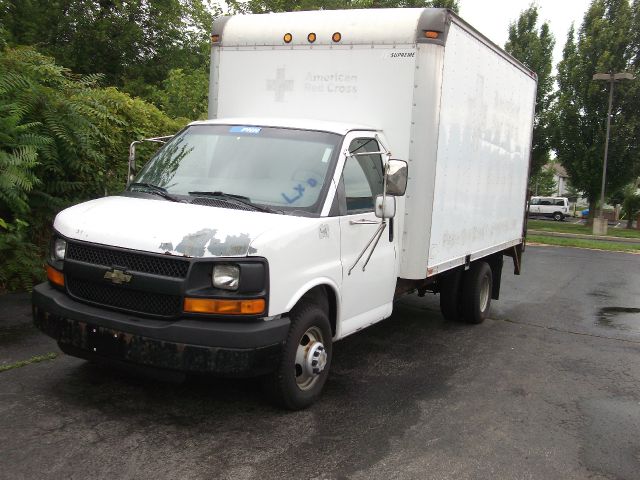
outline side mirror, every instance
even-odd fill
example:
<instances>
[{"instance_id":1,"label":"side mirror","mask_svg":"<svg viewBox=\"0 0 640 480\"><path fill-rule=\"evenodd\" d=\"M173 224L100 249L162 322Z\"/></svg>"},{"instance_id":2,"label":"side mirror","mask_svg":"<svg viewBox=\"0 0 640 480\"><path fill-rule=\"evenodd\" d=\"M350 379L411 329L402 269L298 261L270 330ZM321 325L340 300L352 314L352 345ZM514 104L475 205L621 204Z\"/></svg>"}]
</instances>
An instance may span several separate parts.
<instances>
[{"instance_id":1,"label":"side mirror","mask_svg":"<svg viewBox=\"0 0 640 480\"><path fill-rule=\"evenodd\" d=\"M386 191L387 195L396 196L403 196L406 190L408 177L408 166L406 161L394 159L390 159L386 165ZM392 217L383 217L387 219ZM377 209L376 214L377 216Z\"/></svg>"},{"instance_id":2,"label":"side mirror","mask_svg":"<svg viewBox=\"0 0 640 480\"><path fill-rule=\"evenodd\" d=\"M383 195L378 195L375 199L375 213L376 217L385 219L394 218L396 211L396 200L394 196L389 196L383 197Z\"/></svg>"}]
</instances>

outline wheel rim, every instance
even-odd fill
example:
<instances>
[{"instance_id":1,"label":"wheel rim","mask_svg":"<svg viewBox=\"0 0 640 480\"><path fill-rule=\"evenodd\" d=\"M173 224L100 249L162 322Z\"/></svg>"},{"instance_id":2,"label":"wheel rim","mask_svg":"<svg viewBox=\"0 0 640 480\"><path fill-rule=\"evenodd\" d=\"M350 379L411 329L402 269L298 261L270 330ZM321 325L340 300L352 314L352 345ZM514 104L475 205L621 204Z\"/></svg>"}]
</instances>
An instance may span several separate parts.
<instances>
[{"instance_id":1,"label":"wheel rim","mask_svg":"<svg viewBox=\"0 0 640 480\"><path fill-rule=\"evenodd\" d=\"M326 350L323 344L323 338L322 333L319 328L312 326L300 338L296 352L294 371L297 386L302 390L308 390L313 387L318 380L320 375L326 366L328 358Z\"/></svg>"},{"instance_id":2,"label":"wheel rim","mask_svg":"<svg viewBox=\"0 0 640 480\"><path fill-rule=\"evenodd\" d=\"M490 280L488 276L484 276L481 282L479 299L480 301L480 311L483 312L486 310L489 302L490 292Z\"/></svg>"}]
</instances>

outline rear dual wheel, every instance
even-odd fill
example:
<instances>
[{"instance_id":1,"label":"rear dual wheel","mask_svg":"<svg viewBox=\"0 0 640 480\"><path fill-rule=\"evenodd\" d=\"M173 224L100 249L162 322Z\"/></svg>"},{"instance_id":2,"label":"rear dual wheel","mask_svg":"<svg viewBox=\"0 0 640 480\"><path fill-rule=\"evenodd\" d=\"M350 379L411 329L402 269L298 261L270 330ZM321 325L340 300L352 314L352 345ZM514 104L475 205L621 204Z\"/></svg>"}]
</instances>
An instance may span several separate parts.
<instances>
[{"instance_id":1,"label":"rear dual wheel","mask_svg":"<svg viewBox=\"0 0 640 480\"><path fill-rule=\"evenodd\" d=\"M493 281L491 268L486 262L480 261L472 264L470 269L465 272L462 291L463 309L463 315L466 322L474 324L478 324L483 322L487 318L490 307L492 294L492 285Z\"/></svg>"},{"instance_id":2,"label":"rear dual wheel","mask_svg":"<svg viewBox=\"0 0 640 480\"><path fill-rule=\"evenodd\" d=\"M481 323L487 318L491 302L493 281L491 268L487 262L478 261L471 264L469 270L464 271L459 268L445 274L440 287L440 306L443 316L450 321L459 321L463 320L469 323L477 324Z\"/></svg>"}]
</instances>

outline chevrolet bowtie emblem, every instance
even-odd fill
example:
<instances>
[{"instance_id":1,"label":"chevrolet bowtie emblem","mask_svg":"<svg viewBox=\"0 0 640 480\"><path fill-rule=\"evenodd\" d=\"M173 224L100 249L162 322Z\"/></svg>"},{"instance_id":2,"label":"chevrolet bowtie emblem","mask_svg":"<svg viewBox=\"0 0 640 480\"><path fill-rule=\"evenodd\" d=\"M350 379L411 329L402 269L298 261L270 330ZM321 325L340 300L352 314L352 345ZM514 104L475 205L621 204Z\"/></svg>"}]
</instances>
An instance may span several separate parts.
<instances>
[{"instance_id":1,"label":"chevrolet bowtie emblem","mask_svg":"<svg viewBox=\"0 0 640 480\"><path fill-rule=\"evenodd\" d=\"M115 284L129 283L133 275L127 274L123 270L114 269L106 272L105 273L103 278L111 281Z\"/></svg>"}]
</instances>

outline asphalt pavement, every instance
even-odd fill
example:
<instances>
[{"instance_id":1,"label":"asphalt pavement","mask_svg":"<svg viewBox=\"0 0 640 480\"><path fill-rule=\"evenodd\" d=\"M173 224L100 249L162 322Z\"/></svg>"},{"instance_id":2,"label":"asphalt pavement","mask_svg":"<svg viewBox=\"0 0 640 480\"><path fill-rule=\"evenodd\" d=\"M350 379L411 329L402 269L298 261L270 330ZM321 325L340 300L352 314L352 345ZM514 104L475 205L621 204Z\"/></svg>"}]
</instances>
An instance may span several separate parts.
<instances>
[{"instance_id":1,"label":"asphalt pavement","mask_svg":"<svg viewBox=\"0 0 640 480\"><path fill-rule=\"evenodd\" d=\"M176 383L106 369L61 354L54 342L31 327L28 295L0 296L0 367L54 351L59 357L0 372L0 479L68 478L202 479L627 479L640 479L640 255L550 247L527 247L523 275L516 278L506 260L500 301L493 302L491 318L478 326L444 322L438 310L438 296L409 296L398 303L392 318L335 344L331 374L321 401L303 412L283 412L266 403L256 382L202 378Z\"/></svg>"}]
</instances>

